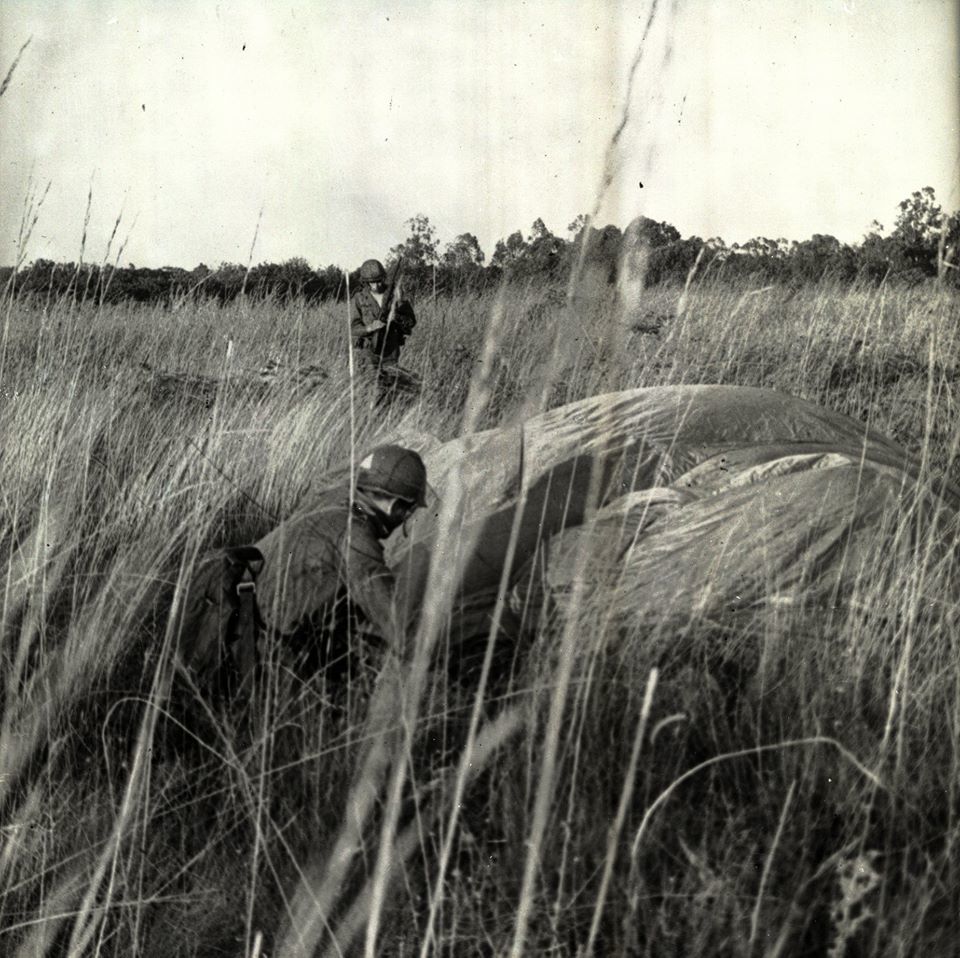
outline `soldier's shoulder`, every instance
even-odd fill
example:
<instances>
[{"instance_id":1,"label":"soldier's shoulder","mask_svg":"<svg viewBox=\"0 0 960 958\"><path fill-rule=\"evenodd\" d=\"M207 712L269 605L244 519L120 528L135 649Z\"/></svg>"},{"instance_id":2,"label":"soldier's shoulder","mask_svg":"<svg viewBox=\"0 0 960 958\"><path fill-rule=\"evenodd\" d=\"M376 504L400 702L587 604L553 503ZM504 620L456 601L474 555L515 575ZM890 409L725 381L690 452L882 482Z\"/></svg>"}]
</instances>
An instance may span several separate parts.
<instances>
[{"instance_id":1,"label":"soldier's shoulder","mask_svg":"<svg viewBox=\"0 0 960 958\"><path fill-rule=\"evenodd\" d=\"M349 542L350 552L353 559L361 558L367 562L379 565L385 564L383 542L376 534L369 521L358 517L358 521L351 522L349 532Z\"/></svg>"},{"instance_id":2,"label":"soldier's shoulder","mask_svg":"<svg viewBox=\"0 0 960 958\"><path fill-rule=\"evenodd\" d=\"M351 300L357 302L375 302L373 295L368 286L362 285L353 292L351 296Z\"/></svg>"},{"instance_id":3,"label":"soldier's shoulder","mask_svg":"<svg viewBox=\"0 0 960 958\"><path fill-rule=\"evenodd\" d=\"M345 528L349 517L348 493L346 489L337 487L320 491L303 503L287 518L257 543L261 547L272 548L281 543L310 538L336 539Z\"/></svg>"},{"instance_id":4,"label":"soldier's shoulder","mask_svg":"<svg viewBox=\"0 0 960 958\"><path fill-rule=\"evenodd\" d=\"M309 511L316 521L322 525L331 529L341 530L345 528L348 522L350 513L349 490L346 486L336 486L322 491L312 499Z\"/></svg>"}]
</instances>

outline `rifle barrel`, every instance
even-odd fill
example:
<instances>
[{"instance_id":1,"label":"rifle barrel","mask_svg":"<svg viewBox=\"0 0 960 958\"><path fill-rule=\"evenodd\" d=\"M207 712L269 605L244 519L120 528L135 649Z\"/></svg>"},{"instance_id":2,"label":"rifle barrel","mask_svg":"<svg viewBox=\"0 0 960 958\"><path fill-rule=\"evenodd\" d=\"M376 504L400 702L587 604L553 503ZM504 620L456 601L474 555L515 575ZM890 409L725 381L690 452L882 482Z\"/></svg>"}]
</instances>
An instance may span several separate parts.
<instances>
[{"instance_id":1,"label":"rifle barrel","mask_svg":"<svg viewBox=\"0 0 960 958\"><path fill-rule=\"evenodd\" d=\"M390 323L393 317L395 310L395 296L401 274L403 263L402 256L394 266L391 277L386 296L381 307L380 321L386 324Z\"/></svg>"}]
</instances>

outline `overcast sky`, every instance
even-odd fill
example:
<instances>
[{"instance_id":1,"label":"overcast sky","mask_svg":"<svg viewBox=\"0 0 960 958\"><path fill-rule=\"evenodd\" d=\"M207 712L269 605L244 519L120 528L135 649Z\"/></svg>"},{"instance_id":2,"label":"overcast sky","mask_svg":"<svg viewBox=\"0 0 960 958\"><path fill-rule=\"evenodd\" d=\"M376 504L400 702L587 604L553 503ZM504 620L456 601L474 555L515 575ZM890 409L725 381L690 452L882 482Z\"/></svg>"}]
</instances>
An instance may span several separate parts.
<instances>
[{"instance_id":1,"label":"overcast sky","mask_svg":"<svg viewBox=\"0 0 960 958\"><path fill-rule=\"evenodd\" d=\"M612 177L598 219L623 226L638 213L669 221L683 233L741 242L755 235L804 239L819 231L857 242L875 217L890 227L899 201L919 187L934 185L945 208L960 208L960 91L957 0L682 0L659 3L628 97L628 74L649 17L650 3L576 0L407 0L403 2L147 0L1 0L0 71L5 72L23 41L33 38L0 105L0 263L13 263L24 201L30 189L52 183L26 258L77 259L90 186L93 199L86 258L100 259L119 213L124 262L153 266L247 261L262 209L253 262L303 256L312 264L355 266L367 256L382 256L405 235L404 221L418 212L429 216L444 243L465 230L477 234L489 258L496 240L541 218L559 235L577 214L594 209L611 136L628 107L628 123L608 160Z\"/></svg>"}]
</instances>

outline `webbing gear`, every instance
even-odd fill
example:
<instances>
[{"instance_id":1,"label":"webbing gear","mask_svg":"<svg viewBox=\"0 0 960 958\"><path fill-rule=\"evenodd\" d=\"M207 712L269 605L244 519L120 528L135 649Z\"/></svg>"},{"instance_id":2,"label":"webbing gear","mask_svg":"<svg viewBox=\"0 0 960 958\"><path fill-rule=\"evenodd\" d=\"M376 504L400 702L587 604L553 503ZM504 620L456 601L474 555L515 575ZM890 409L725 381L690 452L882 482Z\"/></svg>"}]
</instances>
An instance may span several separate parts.
<instances>
[{"instance_id":1,"label":"webbing gear","mask_svg":"<svg viewBox=\"0 0 960 958\"><path fill-rule=\"evenodd\" d=\"M264 624L259 613L256 597L256 579L263 567L264 559L259 549L254 546L240 546L225 550L224 555L227 577L231 592L231 611L224 637L223 664L233 673L238 685L253 677L258 664L258 638Z\"/></svg>"}]
</instances>

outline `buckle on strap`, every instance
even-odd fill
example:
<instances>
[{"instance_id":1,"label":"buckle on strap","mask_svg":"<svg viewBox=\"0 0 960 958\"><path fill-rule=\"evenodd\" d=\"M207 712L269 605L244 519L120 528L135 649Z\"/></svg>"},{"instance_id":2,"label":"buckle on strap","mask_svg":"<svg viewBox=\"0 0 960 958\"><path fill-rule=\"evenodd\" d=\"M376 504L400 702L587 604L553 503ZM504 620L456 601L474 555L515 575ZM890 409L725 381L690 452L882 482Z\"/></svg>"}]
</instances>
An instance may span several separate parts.
<instances>
[{"instance_id":1,"label":"buckle on strap","mask_svg":"<svg viewBox=\"0 0 960 958\"><path fill-rule=\"evenodd\" d=\"M239 597L247 594L256 594L256 585L254 581L242 581L236 584L236 592Z\"/></svg>"}]
</instances>

